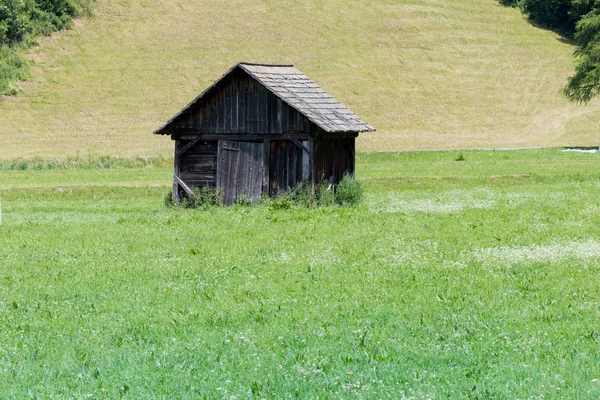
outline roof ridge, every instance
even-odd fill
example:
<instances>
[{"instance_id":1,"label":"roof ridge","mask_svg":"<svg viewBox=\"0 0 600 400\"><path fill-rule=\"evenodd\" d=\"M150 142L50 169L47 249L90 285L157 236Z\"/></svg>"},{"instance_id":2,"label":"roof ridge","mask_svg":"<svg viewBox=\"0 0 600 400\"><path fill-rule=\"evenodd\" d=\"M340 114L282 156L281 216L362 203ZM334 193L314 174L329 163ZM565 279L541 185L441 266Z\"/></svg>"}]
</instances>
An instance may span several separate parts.
<instances>
[{"instance_id":1,"label":"roof ridge","mask_svg":"<svg viewBox=\"0 0 600 400\"><path fill-rule=\"evenodd\" d=\"M264 63L250 62L246 62L242 61L237 64L242 65L248 65L261 66L280 67L294 67L294 65L292 64L272 64Z\"/></svg>"}]
</instances>

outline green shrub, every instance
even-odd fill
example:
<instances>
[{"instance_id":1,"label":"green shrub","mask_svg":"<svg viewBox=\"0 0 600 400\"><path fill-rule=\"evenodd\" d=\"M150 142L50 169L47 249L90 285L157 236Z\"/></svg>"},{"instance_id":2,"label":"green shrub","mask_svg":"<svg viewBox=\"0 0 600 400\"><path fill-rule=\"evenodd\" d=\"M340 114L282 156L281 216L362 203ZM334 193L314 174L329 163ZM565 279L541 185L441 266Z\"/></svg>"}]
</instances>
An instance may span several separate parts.
<instances>
[{"instance_id":1,"label":"green shrub","mask_svg":"<svg viewBox=\"0 0 600 400\"><path fill-rule=\"evenodd\" d=\"M16 81L27 79L29 75L29 70L27 62L23 59L12 49L0 44L0 94L10 95L14 95L18 94L20 90ZM0 37L2 34L2 25L0 25Z\"/></svg>"},{"instance_id":2,"label":"green shrub","mask_svg":"<svg viewBox=\"0 0 600 400\"><path fill-rule=\"evenodd\" d=\"M193 187L192 190L193 196L186 196L181 199L179 205L184 208L193 209L210 207L211 206L222 206L222 200L221 191L217 189L212 188L207 185L200 188Z\"/></svg>"},{"instance_id":3,"label":"green shrub","mask_svg":"<svg viewBox=\"0 0 600 400\"><path fill-rule=\"evenodd\" d=\"M316 185L315 192L315 198L317 206L331 206L334 201L334 195L333 190L330 186L328 182L325 180L320 183L321 184Z\"/></svg>"},{"instance_id":4,"label":"green shrub","mask_svg":"<svg viewBox=\"0 0 600 400\"><path fill-rule=\"evenodd\" d=\"M294 204L293 200L286 194L276 198L272 200L269 207L271 211L278 210L286 210L291 208Z\"/></svg>"},{"instance_id":5,"label":"green shrub","mask_svg":"<svg viewBox=\"0 0 600 400\"><path fill-rule=\"evenodd\" d=\"M165 195L163 202L164 200L164 203L165 207L170 208L174 207L175 205L174 201L173 200L173 193L174 192L170 191Z\"/></svg>"},{"instance_id":6,"label":"green shrub","mask_svg":"<svg viewBox=\"0 0 600 400\"><path fill-rule=\"evenodd\" d=\"M310 207L313 205L313 201L311 193L311 188L309 182L301 182L298 186L294 192L290 192L290 198L296 205L304 207Z\"/></svg>"},{"instance_id":7,"label":"green shrub","mask_svg":"<svg viewBox=\"0 0 600 400\"><path fill-rule=\"evenodd\" d=\"M252 199L249 197L243 194L239 194L241 195L237 195L235 201L235 205L242 206L251 206L252 204Z\"/></svg>"},{"instance_id":8,"label":"green shrub","mask_svg":"<svg viewBox=\"0 0 600 400\"><path fill-rule=\"evenodd\" d=\"M362 201L363 195L363 190L362 185L351 176L346 173L336 187L335 192L334 198L336 204L344 206L351 206L358 205Z\"/></svg>"}]
</instances>

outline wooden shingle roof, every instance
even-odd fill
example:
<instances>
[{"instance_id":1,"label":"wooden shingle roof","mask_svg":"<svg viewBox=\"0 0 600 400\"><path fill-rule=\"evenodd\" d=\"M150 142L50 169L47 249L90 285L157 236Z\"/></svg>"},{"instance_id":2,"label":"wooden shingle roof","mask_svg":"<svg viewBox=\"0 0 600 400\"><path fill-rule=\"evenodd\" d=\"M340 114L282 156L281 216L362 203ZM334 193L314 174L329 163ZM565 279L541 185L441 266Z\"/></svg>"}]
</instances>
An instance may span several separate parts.
<instances>
[{"instance_id":1,"label":"wooden shingle roof","mask_svg":"<svg viewBox=\"0 0 600 400\"><path fill-rule=\"evenodd\" d=\"M240 68L264 86L276 96L305 116L311 121L326 132L366 132L376 130L342 104L337 101L313 81L291 65L275 65L240 62L233 67L164 125L153 133L162 134L177 117L196 104L219 82L232 73L235 69Z\"/></svg>"}]
</instances>

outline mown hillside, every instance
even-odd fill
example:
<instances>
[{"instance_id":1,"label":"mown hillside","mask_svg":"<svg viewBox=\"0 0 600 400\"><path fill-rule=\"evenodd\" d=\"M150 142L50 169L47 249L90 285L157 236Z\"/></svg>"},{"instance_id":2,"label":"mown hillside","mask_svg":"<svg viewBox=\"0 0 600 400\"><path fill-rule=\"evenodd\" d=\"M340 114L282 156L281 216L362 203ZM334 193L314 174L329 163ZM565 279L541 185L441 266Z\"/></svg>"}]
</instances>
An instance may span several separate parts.
<instances>
[{"instance_id":1,"label":"mown hillside","mask_svg":"<svg viewBox=\"0 0 600 400\"><path fill-rule=\"evenodd\" d=\"M293 64L379 130L359 138L359 150L390 150L464 148L540 147L564 145L597 145L600 134L595 132L600 120L600 101L584 106L570 105L559 93L573 69L572 47L553 33L528 24L518 10L500 6L496 0L320 0L296 2L268 0L180 0L101 0L92 19L77 22L74 29L42 40L31 52L33 80L22 84L23 95L0 100L0 158L85 156L91 155L164 155L173 151L169 138L152 136L153 131L238 60Z\"/></svg>"}]
</instances>

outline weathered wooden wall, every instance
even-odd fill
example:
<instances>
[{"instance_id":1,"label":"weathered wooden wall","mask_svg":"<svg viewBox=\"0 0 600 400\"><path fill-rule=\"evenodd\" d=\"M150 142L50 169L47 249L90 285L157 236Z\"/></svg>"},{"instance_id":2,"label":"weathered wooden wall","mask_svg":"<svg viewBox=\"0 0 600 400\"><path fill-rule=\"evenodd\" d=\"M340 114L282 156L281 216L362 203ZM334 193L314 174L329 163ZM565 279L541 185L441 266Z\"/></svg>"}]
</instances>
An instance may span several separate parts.
<instances>
[{"instance_id":1,"label":"weathered wooden wall","mask_svg":"<svg viewBox=\"0 0 600 400\"><path fill-rule=\"evenodd\" d=\"M308 159L301 148L290 140L275 140L270 142L269 191L269 196L276 196L296 187L298 183L308 179Z\"/></svg>"},{"instance_id":2,"label":"weathered wooden wall","mask_svg":"<svg viewBox=\"0 0 600 400\"><path fill-rule=\"evenodd\" d=\"M212 188L216 188L217 168L217 161L218 141L198 141L184 152L179 158L179 167L180 177L189 187L201 187L207 185ZM179 140L179 148L175 148L177 152L192 140Z\"/></svg>"},{"instance_id":3,"label":"weathered wooden wall","mask_svg":"<svg viewBox=\"0 0 600 400\"><path fill-rule=\"evenodd\" d=\"M177 124L177 128L187 128L198 129L201 133L245 134L268 134L309 132L309 122L306 117L282 101L261 84L242 71L238 71L233 73L218 84L203 100L200 104L188 110L182 115Z\"/></svg>"},{"instance_id":4,"label":"weathered wooden wall","mask_svg":"<svg viewBox=\"0 0 600 400\"><path fill-rule=\"evenodd\" d=\"M329 181L332 176L334 183L338 183L342 178L345 172L352 174L355 172L355 137L321 136L315 139L314 146L314 158L315 182L318 183L323 180Z\"/></svg>"}]
</instances>

